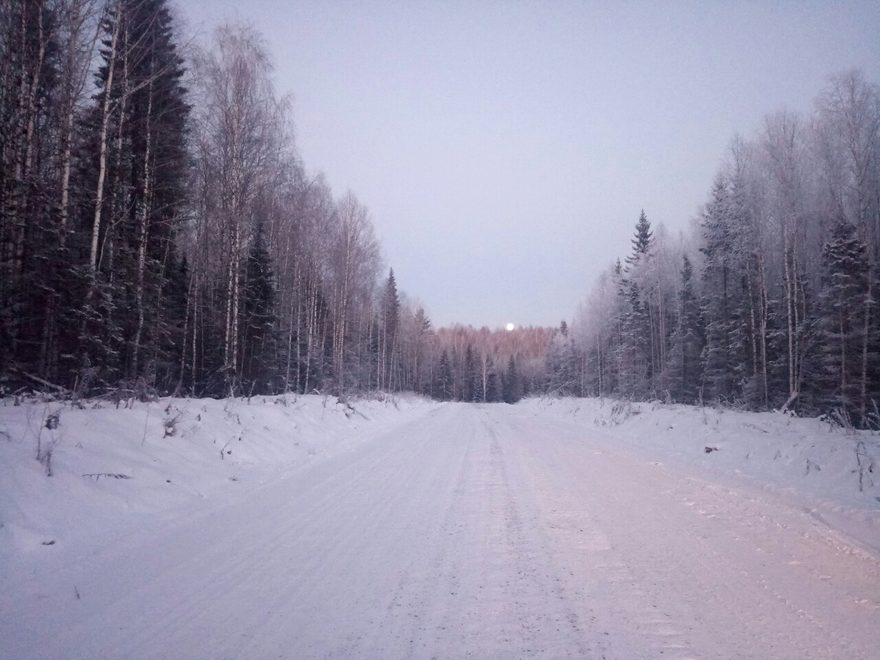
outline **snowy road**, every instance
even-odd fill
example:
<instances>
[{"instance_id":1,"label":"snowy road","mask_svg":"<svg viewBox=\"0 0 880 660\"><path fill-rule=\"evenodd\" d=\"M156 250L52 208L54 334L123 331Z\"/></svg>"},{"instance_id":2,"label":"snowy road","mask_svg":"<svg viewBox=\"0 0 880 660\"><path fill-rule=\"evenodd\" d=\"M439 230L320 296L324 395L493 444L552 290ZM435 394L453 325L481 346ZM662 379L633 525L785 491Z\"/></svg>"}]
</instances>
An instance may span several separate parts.
<instances>
[{"instance_id":1,"label":"snowy road","mask_svg":"<svg viewBox=\"0 0 880 660\"><path fill-rule=\"evenodd\" d=\"M90 555L53 574L22 578L19 592L0 595L0 655L5 657L370 658L418 657L751 658L880 658L880 558L875 551L855 546L806 513L746 487L711 482L616 445L595 430L501 405L481 407L449 404L349 452L283 477L235 504L199 512Z\"/></svg>"}]
</instances>

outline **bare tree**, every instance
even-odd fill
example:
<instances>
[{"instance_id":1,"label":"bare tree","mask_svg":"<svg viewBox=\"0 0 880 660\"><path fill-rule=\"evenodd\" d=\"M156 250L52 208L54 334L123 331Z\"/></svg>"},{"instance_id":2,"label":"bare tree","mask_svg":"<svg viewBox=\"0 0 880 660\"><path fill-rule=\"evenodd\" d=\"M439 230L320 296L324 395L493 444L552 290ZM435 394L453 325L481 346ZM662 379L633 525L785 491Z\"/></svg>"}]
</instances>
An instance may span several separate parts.
<instances>
[{"instance_id":1,"label":"bare tree","mask_svg":"<svg viewBox=\"0 0 880 660\"><path fill-rule=\"evenodd\" d=\"M283 144L282 133L284 106L275 96L270 77L271 68L268 57L257 34L245 26L226 26L217 29L212 50L203 51L196 59L197 103L196 131L199 178L202 186L200 238L202 243L215 245L196 266L206 274L205 285L215 277L223 282L221 298L223 311L222 367L229 386L233 387L240 374L241 320L243 305L243 272L247 246L252 234L259 199L269 184Z\"/></svg>"},{"instance_id":2,"label":"bare tree","mask_svg":"<svg viewBox=\"0 0 880 660\"><path fill-rule=\"evenodd\" d=\"M364 347L358 346L358 325L369 311L379 268L378 246L369 217L367 209L359 203L353 193L349 192L338 201L336 212L337 225L328 265L333 326L333 369L337 392L344 393L347 389L347 370L351 362L347 353L349 348L355 349L354 356L359 357L356 351Z\"/></svg>"}]
</instances>

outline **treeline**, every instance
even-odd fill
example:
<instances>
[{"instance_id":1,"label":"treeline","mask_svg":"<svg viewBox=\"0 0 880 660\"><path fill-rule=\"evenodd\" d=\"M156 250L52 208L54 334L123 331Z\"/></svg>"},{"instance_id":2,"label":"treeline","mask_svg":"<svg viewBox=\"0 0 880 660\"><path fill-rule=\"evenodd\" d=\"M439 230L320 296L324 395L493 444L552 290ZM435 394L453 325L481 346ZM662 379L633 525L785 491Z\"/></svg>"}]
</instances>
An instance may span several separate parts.
<instances>
[{"instance_id":1,"label":"treeline","mask_svg":"<svg viewBox=\"0 0 880 660\"><path fill-rule=\"evenodd\" d=\"M410 390L445 400L512 401L537 388L549 331L526 328L507 333L459 327L434 331L424 310L399 292L393 271L385 271L367 208L351 192L335 197L321 175L310 175L296 153L289 103L273 89L269 56L255 31L243 26L222 26L207 45L184 53L166 0L0 0L0 386L7 391L34 385L83 394L145 395L167 393L218 396L289 391L337 393Z\"/></svg>"},{"instance_id":2,"label":"treeline","mask_svg":"<svg viewBox=\"0 0 880 660\"><path fill-rule=\"evenodd\" d=\"M272 89L270 60L257 34L244 27L221 27L209 46L184 57L166 0L0 0L0 373L8 388L35 385L87 392L131 390L222 395L234 393L389 387L397 355L398 299L393 275L380 283L381 259L367 209L350 192L336 199L321 176L309 176L295 151L289 105Z\"/></svg>"},{"instance_id":3,"label":"treeline","mask_svg":"<svg viewBox=\"0 0 880 660\"><path fill-rule=\"evenodd\" d=\"M750 139L735 139L692 231L679 239L652 227L644 211L638 221L629 255L612 265L593 288L580 313L574 337L558 334L548 360L550 389L561 393L663 399L680 402L721 402L757 410L776 408L833 414L842 423L863 427L880 425L880 308L880 91L856 70L833 77L815 101L815 113L807 119L785 112L766 117L762 129Z\"/></svg>"},{"instance_id":4,"label":"treeline","mask_svg":"<svg viewBox=\"0 0 880 660\"><path fill-rule=\"evenodd\" d=\"M530 394L543 392L545 385L545 368L547 351L555 333L555 329L539 327L523 327L510 330L491 330L485 326L479 329L468 326L456 325L449 328L441 328L431 338L428 348L430 374L428 380L430 390L423 386L412 388L437 399L470 402L500 402L513 403Z\"/></svg>"}]
</instances>

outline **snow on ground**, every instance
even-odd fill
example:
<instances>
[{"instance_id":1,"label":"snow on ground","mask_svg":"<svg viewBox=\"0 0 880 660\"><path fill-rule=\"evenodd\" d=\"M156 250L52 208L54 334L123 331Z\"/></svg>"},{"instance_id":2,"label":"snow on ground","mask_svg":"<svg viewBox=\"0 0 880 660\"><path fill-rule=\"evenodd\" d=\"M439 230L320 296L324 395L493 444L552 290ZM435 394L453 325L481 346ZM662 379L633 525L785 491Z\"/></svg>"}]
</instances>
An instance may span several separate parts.
<instances>
[{"instance_id":1,"label":"snow on ground","mask_svg":"<svg viewBox=\"0 0 880 660\"><path fill-rule=\"evenodd\" d=\"M26 401L17 406L11 397L0 401L0 564L19 571L18 562L44 556L47 546L65 547L67 552L77 554L83 548L108 543L130 531L170 520L191 509L245 496L251 488L277 479L279 475L348 450L436 405L418 397L403 396L358 400L345 405L333 397L288 395L224 400L166 398L150 403L123 401L119 406L107 401L91 400L78 407L67 403ZM57 428L47 429L47 418L58 415ZM38 448L52 459L35 460Z\"/></svg>"},{"instance_id":2,"label":"snow on ground","mask_svg":"<svg viewBox=\"0 0 880 660\"><path fill-rule=\"evenodd\" d=\"M586 400L527 400L516 406L438 404L414 398L354 402L354 409L320 397L255 398L250 401L168 400L122 408L92 402L82 409L39 403L0 406L0 658L533 657L638 658L873 658L880 648L880 553L872 540L878 521L877 436L833 431L817 420L651 404L634 405ZM34 458L38 436L42 447L53 444L51 478ZM864 443L861 490L854 446ZM46 420L60 408L58 428L46 429Z\"/></svg>"},{"instance_id":3,"label":"snow on ground","mask_svg":"<svg viewBox=\"0 0 880 660\"><path fill-rule=\"evenodd\" d=\"M673 404L620 402L608 399L563 399L543 398L524 401L521 407L545 418L549 415L575 421L593 434L602 433L629 448L648 452L660 460L672 461L714 478L734 477L748 481L788 500L794 506L802 506L860 542L880 551L880 433L846 430L816 418L801 418L776 412L757 413L712 407L699 407Z\"/></svg>"}]
</instances>

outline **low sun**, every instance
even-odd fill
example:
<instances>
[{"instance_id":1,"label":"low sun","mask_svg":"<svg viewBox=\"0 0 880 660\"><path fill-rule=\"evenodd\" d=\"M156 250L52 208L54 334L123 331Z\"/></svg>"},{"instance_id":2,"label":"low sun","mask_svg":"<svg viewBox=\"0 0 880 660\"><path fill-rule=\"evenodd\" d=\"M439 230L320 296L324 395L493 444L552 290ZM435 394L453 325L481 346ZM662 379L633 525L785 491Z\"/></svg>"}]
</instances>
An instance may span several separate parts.
<instances>
[{"instance_id":1,"label":"low sun","mask_svg":"<svg viewBox=\"0 0 880 660\"><path fill-rule=\"evenodd\" d=\"M516 326L513 322L508 322L505 327L506 331L510 332L514 330Z\"/></svg>"}]
</instances>

